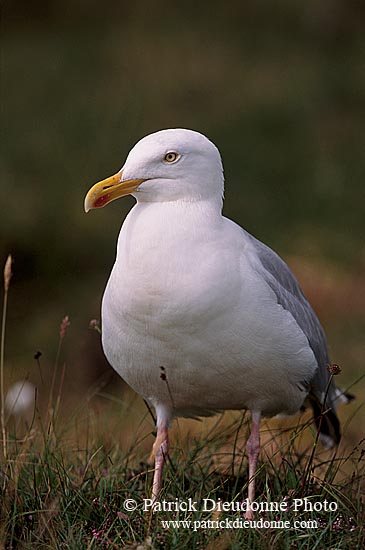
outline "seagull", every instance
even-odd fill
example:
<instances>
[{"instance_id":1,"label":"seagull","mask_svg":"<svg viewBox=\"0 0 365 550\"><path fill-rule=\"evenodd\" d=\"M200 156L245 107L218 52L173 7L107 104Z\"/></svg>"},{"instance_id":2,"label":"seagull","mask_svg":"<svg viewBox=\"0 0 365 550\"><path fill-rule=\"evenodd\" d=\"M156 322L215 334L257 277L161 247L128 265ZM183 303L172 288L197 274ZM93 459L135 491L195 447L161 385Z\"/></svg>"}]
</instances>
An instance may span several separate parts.
<instances>
[{"instance_id":1,"label":"seagull","mask_svg":"<svg viewBox=\"0 0 365 550\"><path fill-rule=\"evenodd\" d=\"M320 323L289 267L274 251L222 214L224 179L221 157L218 148L203 134L188 129L167 129L145 136L131 150L121 170L116 174L94 185L85 196L85 211L103 207L115 199L131 194L137 201L123 222L118 239L116 259L102 299L102 346L108 361L117 372L156 412L157 436L153 447L155 462L152 496L156 501L162 487L162 476L169 449L168 428L175 417L198 418L226 410L249 410L251 414L251 431L246 446L249 466L248 501L252 503L255 497L255 476L260 448L260 422L262 417L271 417L279 414L292 415L308 403L312 406L319 435L328 448L340 441L340 425L335 409L341 393L335 386L327 367L330 363L325 335ZM248 510L245 517L252 518L252 513Z\"/></svg>"}]
</instances>

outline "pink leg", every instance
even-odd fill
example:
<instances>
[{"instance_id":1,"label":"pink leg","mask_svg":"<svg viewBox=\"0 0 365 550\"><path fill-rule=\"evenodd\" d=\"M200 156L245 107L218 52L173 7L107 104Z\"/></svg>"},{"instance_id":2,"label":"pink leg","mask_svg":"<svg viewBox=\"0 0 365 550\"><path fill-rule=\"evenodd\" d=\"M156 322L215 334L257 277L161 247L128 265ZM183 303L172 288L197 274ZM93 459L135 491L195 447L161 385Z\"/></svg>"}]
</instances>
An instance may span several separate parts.
<instances>
[{"instance_id":1,"label":"pink leg","mask_svg":"<svg viewBox=\"0 0 365 550\"><path fill-rule=\"evenodd\" d=\"M260 433L259 429L261 416L261 411L251 411L251 417L252 421L251 432L246 444L246 449L248 457L249 465L249 473L248 496L249 504L255 500L255 477L258 457L260 452ZM253 520L253 511L247 510L245 514L245 518L249 520Z\"/></svg>"},{"instance_id":2,"label":"pink leg","mask_svg":"<svg viewBox=\"0 0 365 550\"><path fill-rule=\"evenodd\" d=\"M155 442L153 446L153 453L155 457L155 467L152 491L152 497L154 503L158 498L159 493L162 487L162 479L163 469L167 459L169 447L168 430L167 424L163 423L157 427L157 436Z\"/></svg>"}]
</instances>

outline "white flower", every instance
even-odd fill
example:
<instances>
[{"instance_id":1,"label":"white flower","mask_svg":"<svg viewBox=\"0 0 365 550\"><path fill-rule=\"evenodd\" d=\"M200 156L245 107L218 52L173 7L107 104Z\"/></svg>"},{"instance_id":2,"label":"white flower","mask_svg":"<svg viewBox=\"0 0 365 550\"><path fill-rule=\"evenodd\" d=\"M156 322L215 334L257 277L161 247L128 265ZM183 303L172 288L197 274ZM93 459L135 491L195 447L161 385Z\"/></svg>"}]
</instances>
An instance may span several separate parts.
<instances>
[{"instance_id":1,"label":"white flower","mask_svg":"<svg viewBox=\"0 0 365 550\"><path fill-rule=\"evenodd\" d=\"M16 416L24 416L34 407L35 401L35 392L36 388L31 382L25 381L20 381L13 384L8 391L6 395L5 402L5 409L8 414L12 414Z\"/></svg>"}]
</instances>

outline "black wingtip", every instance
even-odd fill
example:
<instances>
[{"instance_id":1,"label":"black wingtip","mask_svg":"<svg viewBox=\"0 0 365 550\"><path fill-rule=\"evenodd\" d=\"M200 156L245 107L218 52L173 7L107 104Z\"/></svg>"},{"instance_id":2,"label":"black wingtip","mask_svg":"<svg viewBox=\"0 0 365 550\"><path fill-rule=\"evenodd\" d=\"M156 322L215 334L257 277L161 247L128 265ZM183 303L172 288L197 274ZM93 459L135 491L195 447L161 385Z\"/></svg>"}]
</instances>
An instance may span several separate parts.
<instances>
[{"instance_id":1,"label":"black wingtip","mask_svg":"<svg viewBox=\"0 0 365 550\"><path fill-rule=\"evenodd\" d=\"M347 401L347 403L349 403L353 401L354 399L355 401L356 396L353 394L349 392L346 392L343 394Z\"/></svg>"}]
</instances>

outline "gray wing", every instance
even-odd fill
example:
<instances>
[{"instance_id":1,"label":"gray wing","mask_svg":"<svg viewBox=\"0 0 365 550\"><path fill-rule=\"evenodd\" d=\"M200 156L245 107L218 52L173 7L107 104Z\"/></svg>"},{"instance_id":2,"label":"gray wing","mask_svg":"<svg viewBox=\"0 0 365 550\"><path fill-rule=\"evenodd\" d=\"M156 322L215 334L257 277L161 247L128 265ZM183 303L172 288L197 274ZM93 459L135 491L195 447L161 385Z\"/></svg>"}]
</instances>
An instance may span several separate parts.
<instances>
[{"instance_id":1,"label":"gray wing","mask_svg":"<svg viewBox=\"0 0 365 550\"><path fill-rule=\"evenodd\" d=\"M243 231L253 245L258 258L260 262L260 274L271 288L274 292L280 305L290 312L306 336L316 358L318 364L318 368L313 378L310 382L310 389L321 402L327 389L330 376L327 367L330 363L326 339L323 329L318 319L311 306L305 297L295 277L287 265L273 250L244 230ZM333 406L335 398L335 389L332 383L328 396L328 405Z\"/></svg>"}]
</instances>

